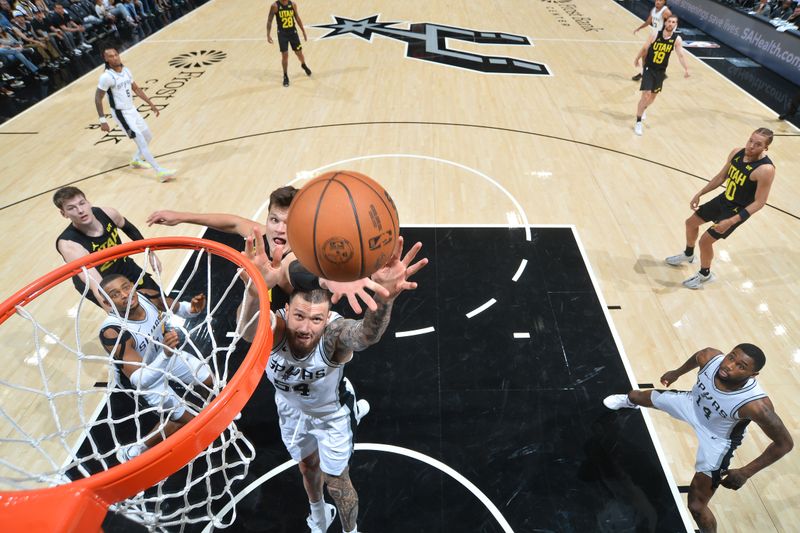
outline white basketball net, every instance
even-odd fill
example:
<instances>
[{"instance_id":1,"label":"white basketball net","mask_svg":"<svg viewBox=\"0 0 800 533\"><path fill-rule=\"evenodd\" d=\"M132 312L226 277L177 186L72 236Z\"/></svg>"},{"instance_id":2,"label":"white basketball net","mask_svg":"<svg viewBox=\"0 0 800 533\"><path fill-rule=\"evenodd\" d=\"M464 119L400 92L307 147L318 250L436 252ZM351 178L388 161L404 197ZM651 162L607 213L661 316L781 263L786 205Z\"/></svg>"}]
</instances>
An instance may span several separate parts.
<instances>
[{"instance_id":1,"label":"white basketball net","mask_svg":"<svg viewBox=\"0 0 800 533\"><path fill-rule=\"evenodd\" d=\"M106 353L97 335L107 313L87 300L88 287L81 296L68 280L42 294L7 320L0 329L0 344L5 352L0 367L0 490L32 489L62 484L118 465L117 450L144 442L155 434L162 434L175 407L170 405L170 398L193 413L199 412L218 395L233 375L244 352L233 314L242 295L241 285L236 285L239 269L230 262L222 277L212 270L212 253L202 249L184 269L190 273L173 291L176 301L189 301L198 291L206 293L206 310L185 323L186 343L170 357L162 356L146 366L163 386L151 388L149 395L120 376L121 363ZM245 478L256 451L233 421L212 444L185 467L149 489L110 508L144 525L150 530L182 531L190 524L212 523L216 527L226 527L235 521L235 508L223 517L216 514L233 499L232 486ZM161 272L153 269L149 248L136 256L136 261L163 288ZM171 254L186 256L185 250L164 250L157 253L164 265ZM210 371L213 381L210 387L198 381L197 375ZM148 341L162 348L160 330L146 336ZM130 309L120 314L124 329L135 326L126 319ZM168 295L162 291L158 298L165 304ZM182 320L167 313L172 322Z\"/></svg>"}]
</instances>

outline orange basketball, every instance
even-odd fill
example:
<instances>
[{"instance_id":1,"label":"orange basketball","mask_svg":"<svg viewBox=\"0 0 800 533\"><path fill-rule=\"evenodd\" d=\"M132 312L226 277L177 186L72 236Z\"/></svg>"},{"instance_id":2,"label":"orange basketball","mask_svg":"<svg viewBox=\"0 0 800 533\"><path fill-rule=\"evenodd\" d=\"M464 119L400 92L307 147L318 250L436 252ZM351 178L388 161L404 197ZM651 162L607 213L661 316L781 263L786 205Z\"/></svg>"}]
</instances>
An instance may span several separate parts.
<instances>
[{"instance_id":1,"label":"orange basketball","mask_svg":"<svg viewBox=\"0 0 800 533\"><path fill-rule=\"evenodd\" d=\"M397 209L391 197L380 184L365 175L351 171L331 171L314 178L303 186L292 200L287 219L287 235L291 248L303 266L318 276L335 281L352 281L367 277L386 264L395 246L399 233L399 223Z\"/></svg>"}]
</instances>

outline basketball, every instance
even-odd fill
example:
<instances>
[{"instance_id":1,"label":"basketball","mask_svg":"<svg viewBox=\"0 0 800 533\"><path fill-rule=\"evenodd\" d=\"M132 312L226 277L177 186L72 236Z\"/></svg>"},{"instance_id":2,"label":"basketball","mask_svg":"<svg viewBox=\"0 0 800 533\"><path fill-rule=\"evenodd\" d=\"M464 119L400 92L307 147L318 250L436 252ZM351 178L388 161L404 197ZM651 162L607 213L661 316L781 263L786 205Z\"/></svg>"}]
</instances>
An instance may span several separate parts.
<instances>
[{"instance_id":1,"label":"basketball","mask_svg":"<svg viewBox=\"0 0 800 533\"><path fill-rule=\"evenodd\" d=\"M345 282L367 277L386 264L395 247L399 231L399 221L396 207L390 195L376 181L361 173L343 170L327 172L311 180L300 189L292 201L287 218L287 234L291 249L305 268L320 277L331 280Z\"/></svg>"}]
</instances>

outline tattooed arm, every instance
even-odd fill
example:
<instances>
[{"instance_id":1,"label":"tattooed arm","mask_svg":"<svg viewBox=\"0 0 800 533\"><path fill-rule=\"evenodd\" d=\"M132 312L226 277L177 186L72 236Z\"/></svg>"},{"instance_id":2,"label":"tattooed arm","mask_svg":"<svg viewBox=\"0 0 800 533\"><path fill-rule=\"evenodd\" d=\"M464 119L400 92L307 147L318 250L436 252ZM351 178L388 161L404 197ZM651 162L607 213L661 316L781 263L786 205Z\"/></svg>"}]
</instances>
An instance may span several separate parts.
<instances>
[{"instance_id":1,"label":"tattooed arm","mask_svg":"<svg viewBox=\"0 0 800 533\"><path fill-rule=\"evenodd\" d=\"M372 279L388 291L388 297L375 294L376 309L367 311L363 319L358 321L349 319L335 320L326 327L323 341L326 353L332 354L332 360L341 363L347 363L352 357L353 352L363 350L380 340L388 325L394 300L403 291L416 289L416 282L411 282L407 279L427 264L428 259L424 258L412 264L422 245L418 242L400 259L403 246L403 238L399 236L396 248L386 265L373 274Z\"/></svg>"},{"instance_id":2,"label":"tattooed arm","mask_svg":"<svg viewBox=\"0 0 800 533\"><path fill-rule=\"evenodd\" d=\"M335 362L342 363L350 362L354 351L361 351L378 342L387 328L390 318L394 298L387 300L380 298L376 298L377 310L368 310L362 320L343 319L335 320L326 327L324 338L324 346L326 353L333 354L332 358Z\"/></svg>"},{"instance_id":3,"label":"tattooed arm","mask_svg":"<svg viewBox=\"0 0 800 533\"><path fill-rule=\"evenodd\" d=\"M745 404L739 411L739 417L754 420L764 432L772 441L760 456L741 468L728 470L720 484L727 488L737 490L751 477L761 470L777 461L793 449L793 439L782 421L775 411L772 402L768 397Z\"/></svg>"}]
</instances>

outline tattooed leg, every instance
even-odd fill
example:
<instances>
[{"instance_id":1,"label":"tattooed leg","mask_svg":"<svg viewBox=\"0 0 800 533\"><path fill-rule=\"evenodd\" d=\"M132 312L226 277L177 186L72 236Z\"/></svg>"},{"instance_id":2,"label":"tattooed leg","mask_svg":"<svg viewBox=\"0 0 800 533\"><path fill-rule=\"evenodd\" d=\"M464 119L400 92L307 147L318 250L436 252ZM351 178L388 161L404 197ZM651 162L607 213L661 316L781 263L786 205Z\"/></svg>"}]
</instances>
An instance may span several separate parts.
<instances>
[{"instance_id":1,"label":"tattooed leg","mask_svg":"<svg viewBox=\"0 0 800 533\"><path fill-rule=\"evenodd\" d=\"M298 464L301 473L303 477L303 483L310 502L317 502L321 500L323 496L323 475L319 465L319 455L317 450L307 457L301 460Z\"/></svg>"},{"instance_id":2,"label":"tattooed leg","mask_svg":"<svg viewBox=\"0 0 800 533\"><path fill-rule=\"evenodd\" d=\"M337 506L343 530L348 531L354 530L356 526L358 511L358 496L353 486L349 476L349 466L338 476L334 476L329 474L325 474L325 480L327 484L329 494Z\"/></svg>"}]
</instances>

